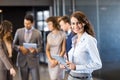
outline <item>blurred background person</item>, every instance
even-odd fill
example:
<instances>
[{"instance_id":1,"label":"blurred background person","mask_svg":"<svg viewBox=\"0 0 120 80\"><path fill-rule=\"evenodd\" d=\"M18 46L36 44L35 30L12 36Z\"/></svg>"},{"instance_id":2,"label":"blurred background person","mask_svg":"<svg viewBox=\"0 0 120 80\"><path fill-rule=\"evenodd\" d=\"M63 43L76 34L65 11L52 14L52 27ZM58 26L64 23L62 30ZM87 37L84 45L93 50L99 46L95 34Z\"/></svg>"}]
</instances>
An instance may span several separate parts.
<instances>
[{"instance_id":1,"label":"blurred background person","mask_svg":"<svg viewBox=\"0 0 120 80\"><path fill-rule=\"evenodd\" d=\"M28 14L26 16L25 14L24 21L24 28L21 28L16 31L15 36L13 42L14 48L17 52L18 50L17 63L18 68L19 66L20 73L22 80L29 80L29 73L31 73L32 79L33 80L40 80L39 67L40 67L39 64L39 58L40 60L39 53L41 52L42 44L42 39L41 32L34 28L34 17L32 15ZM24 48L26 47L22 44L27 43L35 44L37 45L36 48L31 48L33 47L28 48Z\"/></svg>"},{"instance_id":2,"label":"blurred background person","mask_svg":"<svg viewBox=\"0 0 120 80\"><path fill-rule=\"evenodd\" d=\"M63 71L58 64L58 61L52 57L57 55L62 56L63 56L65 52L66 37L66 36L65 32L61 31L58 23L58 18L53 16L48 18L47 18L46 22L47 22L48 27L51 32L47 35L47 40L46 49L46 53L48 60L48 67L50 78L50 80L62 80L63 78Z\"/></svg>"},{"instance_id":3,"label":"blurred background person","mask_svg":"<svg viewBox=\"0 0 120 80\"><path fill-rule=\"evenodd\" d=\"M72 31L70 23L70 20L68 16L64 16L60 17L58 21L60 26L62 30L66 32L67 36L66 37L66 55L68 58L68 51L71 49L72 45L72 37L76 34Z\"/></svg>"},{"instance_id":4,"label":"blurred background person","mask_svg":"<svg viewBox=\"0 0 120 80\"><path fill-rule=\"evenodd\" d=\"M70 23L70 18L67 16L61 16L58 20L60 26L62 30L66 32L66 52L64 56L65 59L68 59L68 51L71 49L72 45L72 37L76 34L72 31ZM65 79L67 79L68 73L67 75L68 71L65 71Z\"/></svg>"},{"instance_id":5,"label":"blurred background person","mask_svg":"<svg viewBox=\"0 0 120 80\"><path fill-rule=\"evenodd\" d=\"M10 21L6 20L2 21L2 22L0 26L0 80L12 80L13 78L11 77L16 75L16 72L14 68L13 69L13 64L10 58L12 57L12 40L13 40L12 36L11 32L12 34L12 23Z\"/></svg>"}]
</instances>

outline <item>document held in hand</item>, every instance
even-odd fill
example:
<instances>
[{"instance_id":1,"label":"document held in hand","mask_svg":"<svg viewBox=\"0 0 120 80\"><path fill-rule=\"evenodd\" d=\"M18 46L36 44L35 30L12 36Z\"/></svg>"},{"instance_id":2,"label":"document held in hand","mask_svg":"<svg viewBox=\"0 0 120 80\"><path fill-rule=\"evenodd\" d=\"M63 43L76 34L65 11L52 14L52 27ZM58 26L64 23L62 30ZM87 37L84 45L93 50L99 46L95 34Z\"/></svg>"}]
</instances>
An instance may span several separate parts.
<instances>
[{"instance_id":1,"label":"document held in hand","mask_svg":"<svg viewBox=\"0 0 120 80\"><path fill-rule=\"evenodd\" d=\"M35 43L23 43L23 46L26 48L37 48L37 44Z\"/></svg>"},{"instance_id":2,"label":"document held in hand","mask_svg":"<svg viewBox=\"0 0 120 80\"><path fill-rule=\"evenodd\" d=\"M55 58L60 64L64 65L66 70L69 71L70 71L70 70L67 65L66 62L66 60L62 57L57 55L52 57Z\"/></svg>"}]
</instances>

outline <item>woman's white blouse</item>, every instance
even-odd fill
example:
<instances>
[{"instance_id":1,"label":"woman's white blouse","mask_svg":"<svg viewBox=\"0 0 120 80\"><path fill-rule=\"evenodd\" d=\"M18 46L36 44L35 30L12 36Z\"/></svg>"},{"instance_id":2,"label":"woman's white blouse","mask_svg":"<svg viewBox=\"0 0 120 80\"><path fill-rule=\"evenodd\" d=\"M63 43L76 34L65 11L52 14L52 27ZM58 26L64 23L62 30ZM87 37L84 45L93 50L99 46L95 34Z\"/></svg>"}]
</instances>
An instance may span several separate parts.
<instances>
[{"instance_id":1,"label":"woman's white blouse","mask_svg":"<svg viewBox=\"0 0 120 80\"><path fill-rule=\"evenodd\" d=\"M95 38L88 34L89 33L84 32L82 36L81 37L80 41L76 44L75 44L77 37L77 35L72 38L72 47L68 54L69 58L69 61L75 64L76 66L76 70L72 70L72 72L79 73L91 73L95 70L99 69L103 66L102 65L100 57L97 46L97 42Z\"/></svg>"}]
</instances>

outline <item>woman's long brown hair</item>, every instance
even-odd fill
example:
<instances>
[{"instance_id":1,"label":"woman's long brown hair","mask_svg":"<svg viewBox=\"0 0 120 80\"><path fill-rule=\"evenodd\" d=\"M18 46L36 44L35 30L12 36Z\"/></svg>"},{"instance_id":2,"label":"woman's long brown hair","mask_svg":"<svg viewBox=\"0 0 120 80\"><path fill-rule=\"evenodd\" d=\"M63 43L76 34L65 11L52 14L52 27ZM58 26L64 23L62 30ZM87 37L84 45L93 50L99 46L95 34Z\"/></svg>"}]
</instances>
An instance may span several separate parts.
<instances>
[{"instance_id":1,"label":"woman's long brown hair","mask_svg":"<svg viewBox=\"0 0 120 80\"><path fill-rule=\"evenodd\" d=\"M84 32L85 31L89 34L94 37L95 36L94 32L93 27L90 23L90 21L88 21L88 20L84 13L80 11L78 11L74 12L71 16L71 17L75 17L78 21L85 24L84 28Z\"/></svg>"},{"instance_id":2,"label":"woman's long brown hair","mask_svg":"<svg viewBox=\"0 0 120 80\"><path fill-rule=\"evenodd\" d=\"M5 20L1 22L0 29L0 39L2 39L2 41L7 32L12 30L12 23L10 21L6 20ZM11 41L10 42L13 40L12 35L8 35L10 36L7 36L7 41Z\"/></svg>"}]
</instances>

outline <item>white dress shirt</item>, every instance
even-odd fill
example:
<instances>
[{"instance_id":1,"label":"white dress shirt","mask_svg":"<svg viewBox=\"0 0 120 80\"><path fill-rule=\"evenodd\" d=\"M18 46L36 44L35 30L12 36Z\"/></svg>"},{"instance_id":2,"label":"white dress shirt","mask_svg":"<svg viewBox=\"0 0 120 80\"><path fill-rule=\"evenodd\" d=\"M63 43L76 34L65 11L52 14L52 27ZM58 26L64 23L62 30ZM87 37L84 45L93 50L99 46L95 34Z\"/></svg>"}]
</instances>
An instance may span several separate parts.
<instances>
[{"instance_id":1,"label":"white dress shirt","mask_svg":"<svg viewBox=\"0 0 120 80\"><path fill-rule=\"evenodd\" d=\"M72 31L70 28L67 32L67 35L69 35Z\"/></svg>"},{"instance_id":2,"label":"white dress shirt","mask_svg":"<svg viewBox=\"0 0 120 80\"><path fill-rule=\"evenodd\" d=\"M72 47L68 54L69 57L69 61L75 64L76 66L76 70L71 70L71 72L80 73L91 73L95 70L100 69L102 66L101 60L99 54L97 47L97 42L95 38L88 34L89 33L84 32L82 36L81 37L80 41L76 44L75 44L77 37L77 35L75 35L72 39Z\"/></svg>"}]
</instances>

